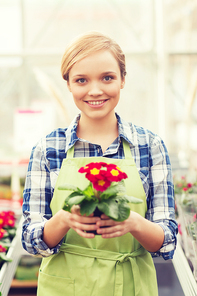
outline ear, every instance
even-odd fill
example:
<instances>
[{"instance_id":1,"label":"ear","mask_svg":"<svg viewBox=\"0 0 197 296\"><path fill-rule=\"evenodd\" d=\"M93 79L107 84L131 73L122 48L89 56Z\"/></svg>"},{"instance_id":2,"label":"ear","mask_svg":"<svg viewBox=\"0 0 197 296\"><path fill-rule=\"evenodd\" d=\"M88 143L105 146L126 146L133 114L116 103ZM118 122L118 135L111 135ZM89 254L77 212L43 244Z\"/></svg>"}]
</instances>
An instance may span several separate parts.
<instances>
[{"instance_id":1,"label":"ear","mask_svg":"<svg viewBox=\"0 0 197 296\"><path fill-rule=\"evenodd\" d=\"M122 78L121 85L121 89L123 89L125 84L125 78L126 77Z\"/></svg>"},{"instance_id":2,"label":"ear","mask_svg":"<svg viewBox=\"0 0 197 296\"><path fill-rule=\"evenodd\" d=\"M69 82L69 80L67 80L67 86L70 92L71 92L71 88Z\"/></svg>"}]
</instances>

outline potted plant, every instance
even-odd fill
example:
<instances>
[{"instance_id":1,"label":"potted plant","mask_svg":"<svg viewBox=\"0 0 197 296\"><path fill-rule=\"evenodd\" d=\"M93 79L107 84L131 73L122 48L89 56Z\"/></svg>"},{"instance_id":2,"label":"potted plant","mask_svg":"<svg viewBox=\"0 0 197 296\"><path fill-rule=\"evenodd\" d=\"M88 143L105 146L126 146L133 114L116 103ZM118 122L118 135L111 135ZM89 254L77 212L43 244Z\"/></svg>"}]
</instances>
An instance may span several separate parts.
<instances>
[{"instance_id":1,"label":"potted plant","mask_svg":"<svg viewBox=\"0 0 197 296\"><path fill-rule=\"evenodd\" d=\"M196 217L197 209L197 182L188 182L187 177L182 175L181 179L177 180L174 176L174 183L175 199L177 211L177 218L179 225L179 232L181 236L181 241L185 254L189 261L194 274L195 279L197 279L197 221Z\"/></svg>"},{"instance_id":2,"label":"potted plant","mask_svg":"<svg viewBox=\"0 0 197 296\"><path fill-rule=\"evenodd\" d=\"M113 220L118 221L124 221L129 217L130 213L130 208L128 203L141 203L142 200L125 194L125 189L124 180L128 177L119 167L114 164L110 164L102 162L92 162L83 167L81 167L78 172L81 173L85 173L85 177L90 181L87 187L83 189L77 187L69 184L65 184L57 188L60 190L66 190L73 191L67 197L64 202L63 209L70 212L73 205L79 205L81 215L86 215L88 216L94 212L95 216L103 213Z\"/></svg>"},{"instance_id":3,"label":"potted plant","mask_svg":"<svg viewBox=\"0 0 197 296\"><path fill-rule=\"evenodd\" d=\"M16 220L14 212L10 211L4 211L0 212L0 270L4 262L9 262L13 261L11 259L6 256L7 252L11 244L13 237L14 237L16 232L15 221Z\"/></svg>"}]
</instances>

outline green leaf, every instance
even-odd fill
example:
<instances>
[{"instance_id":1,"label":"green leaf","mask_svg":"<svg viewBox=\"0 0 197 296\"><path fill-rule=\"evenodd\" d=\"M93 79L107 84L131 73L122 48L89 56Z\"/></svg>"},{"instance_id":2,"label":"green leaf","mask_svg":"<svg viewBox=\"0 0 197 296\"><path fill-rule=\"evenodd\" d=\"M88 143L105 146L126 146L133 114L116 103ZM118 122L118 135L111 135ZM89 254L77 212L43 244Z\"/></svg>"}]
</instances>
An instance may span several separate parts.
<instances>
[{"instance_id":1,"label":"green leaf","mask_svg":"<svg viewBox=\"0 0 197 296\"><path fill-rule=\"evenodd\" d=\"M113 199L109 200L105 200L105 202L102 202L96 206L99 208L100 212L101 211L106 215L113 220L118 221L123 221L127 219L129 217L130 213L130 208L128 204L123 200Z\"/></svg>"},{"instance_id":2,"label":"green leaf","mask_svg":"<svg viewBox=\"0 0 197 296\"><path fill-rule=\"evenodd\" d=\"M118 197L118 195L117 194L111 195L106 195L104 194L100 197L102 202L110 199L117 199Z\"/></svg>"},{"instance_id":3,"label":"green leaf","mask_svg":"<svg viewBox=\"0 0 197 296\"><path fill-rule=\"evenodd\" d=\"M4 238L4 237L0 239L0 244L4 246L8 246L9 247L11 245L9 235L8 236Z\"/></svg>"},{"instance_id":4,"label":"green leaf","mask_svg":"<svg viewBox=\"0 0 197 296\"><path fill-rule=\"evenodd\" d=\"M130 213L130 208L126 202L121 202L119 203L118 204L118 209L119 207L118 214L118 219L116 219L116 221L120 221L120 222L125 220L129 217Z\"/></svg>"},{"instance_id":5,"label":"green leaf","mask_svg":"<svg viewBox=\"0 0 197 296\"><path fill-rule=\"evenodd\" d=\"M98 204L98 200L95 201L93 200L90 201L84 200L80 206L80 211L81 215L87 214L85 215L88 216L93 213L96 208L96 207Z\"/></svg>"},{"instance_id":6,"label":"green leaf","mask_svg":"<svg viewBox=\"0 0 197 296\"><path fill-rule=\"evenodd\" d=\"M117 197L121 200L125 200L127 202L136 204L144 202L140 199L132 196L124 195L122 196Z\"/></svg>"},{"instance_id":7,"label":"green leaf","mask_svg":"<svg viewBox=\"0 0 197 296\"><path fill-rule=\"evenodd\" d=\"M93 193L92 183L90 182L89 184L82 192L87 198L91 200L92 198L93 196L94 198L94 191Z\"/></svg>"},{"instance_id":8,"label":"green leaf","mask_svg":"<svg viewBox=\"0 0 197 296\"><path fill-rule=\"evenodd\" d=\"M71 207L69 205L65 204L64 205L62 209L66 211L71 212Z\"/></svg>"},{"instance_id":9,"label":"green leaf","mask_svg":"<svg viewBox=\"0 0 197 296\"><path fill-rule=\"evenodd\" d=\"M83 195L78 195L76 196L75 196L71 198L67 201L67 203L71 208L73 205L77 205L81 203L81 201L83 201L86 197Z\"/></svg>"},{"instance_id":10,"label":"green leaf","mask_svg":"<svg viewBox=\"0 0 197 296\"><path fill-rule=\"evenodd\" d=\"M69 203L67 202L72 198L76 196L80 196L79 195L83 196L83 194L77 191L78 192L73 192L66 197L65 202L65 203Z\"/></svg>"},{"instance_id":11,"label":"green leaf","mask_svg":"<svg viewBox=\"0 0 197 296\"><path fill-rule=\"evenodd\" d=\"M101 195L101 199L107 199L110 197L108 196L115 195L122 192L122 193L126 191L125 187L123 182L119 182L118 184L112 185L105 190Z\"/></svg>"},{"instance_id":12,"label":"green leaf","mask_svg":"<svg viewBox=\"0 0 197 296\"><path fill-rule=\"evenodd\" d=\"M105 200L105 202L99 203L97 206L99 210L103 212L103 213L109 217L114 220L118 219L118 203L114 200Z\"/></svg>"},{"instance_id":13,"label":"green leaf","mask_svg":"<svg viewBox=\"0 0 197 296\"><path fill-rule=\"evenodd\" d=\"M64 184L64 185L58 187L58 190L67 190L74 191L78 191L78 188L76 186L68 184Z\"/></svg>"},{"instance_id":14,"label":"green leaf","mask_svg":"<svg viewBox=\"0 0 197 296\"><path fill-rule=\"evenodd\" d=\"M76 196L83 195L83 193L76 191L74 192L73 192L67 197L71 198Z\"/></svg>"},{"instance_id":15,"label":"green leaf","mask_svg":"<svg viewBox=\"0 0 197 296\"><path fill-rule=\"evenodd\" d=\"M8 234L10 238L13 238L14 237L16 233L16 229L14 228L12 229L7 229Z\"/></svg>"}]
</instances>

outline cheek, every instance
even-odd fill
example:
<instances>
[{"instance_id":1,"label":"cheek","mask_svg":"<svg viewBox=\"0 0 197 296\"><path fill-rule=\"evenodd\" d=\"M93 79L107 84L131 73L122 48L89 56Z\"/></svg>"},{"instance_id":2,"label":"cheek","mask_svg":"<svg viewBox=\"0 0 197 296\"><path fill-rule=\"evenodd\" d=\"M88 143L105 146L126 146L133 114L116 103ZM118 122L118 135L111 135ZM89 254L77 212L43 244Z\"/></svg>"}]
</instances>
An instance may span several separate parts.
<instances>
[{"instance_id":1,"label":"cheek","mask_svg":"<svg viewBox=\"0 0 197 296\"><path fill-rule=\"evenodd\" d=\"M79 100L84 97L86 93L84 89L75 89L71 91L72 94L74 99L77 100Z\"/></svg>"},{"instance_id":2,"label":"cheek","mask_svg":"<svg viewBox=\"0 0 197 296\"><path fill-rule=\"evenodd\" d=\"M106 90L106 92L109 96L114 97L120 94L120 86L118 85L114 85L110 87Z\"/></svg>"}]
</instances>

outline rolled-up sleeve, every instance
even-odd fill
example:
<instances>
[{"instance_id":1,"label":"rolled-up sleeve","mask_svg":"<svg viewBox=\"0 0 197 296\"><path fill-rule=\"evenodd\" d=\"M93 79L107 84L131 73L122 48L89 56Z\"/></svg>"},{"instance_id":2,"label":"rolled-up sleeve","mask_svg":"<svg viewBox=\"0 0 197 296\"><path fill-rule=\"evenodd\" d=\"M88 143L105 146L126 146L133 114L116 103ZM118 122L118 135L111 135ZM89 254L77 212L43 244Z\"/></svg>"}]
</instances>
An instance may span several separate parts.
<instances>
[{"instance_id":1,"label":"rolled-up sleeve","mask_svg":"<svg viewBox=\"0 0 197 296\"><path fill-rule=\"evenodd\" d=\"M45 257L58 252L61 245L61 242L55 247L51 249L47 246L43 240L43 234L44 226L47 220L51 218L52 214L50 208L50 204L52 196L51 188L50 171L49 163L46 158L44 154L45 149L43 149L43 139L32 149L28 168L23 196L23 214L24 220L22 228L22 244L24 249L29 253L36 256L40 256Z\"/></svg>"},{"instance_id":2,"label":"rolled-up sleeve","mask_svg":"<svg viewBox=\"0 0 197 296\"><path fill-rule=\"evenodd\" d=\"M154 141L151 144L149 159L149 188L147 202L148 209L146 214L146 218L151 221L159 224L162 228L164 232L164 241L162 246L158 252L151 254L154 256L162 256L165 260L172 259L176 246L176 237L178 230L177 223L175 219L174 194L174 190L172 174L171 166L169 156L166 148L164 143L159 137L155 137Z\"/></svg>"}]
</instances>

